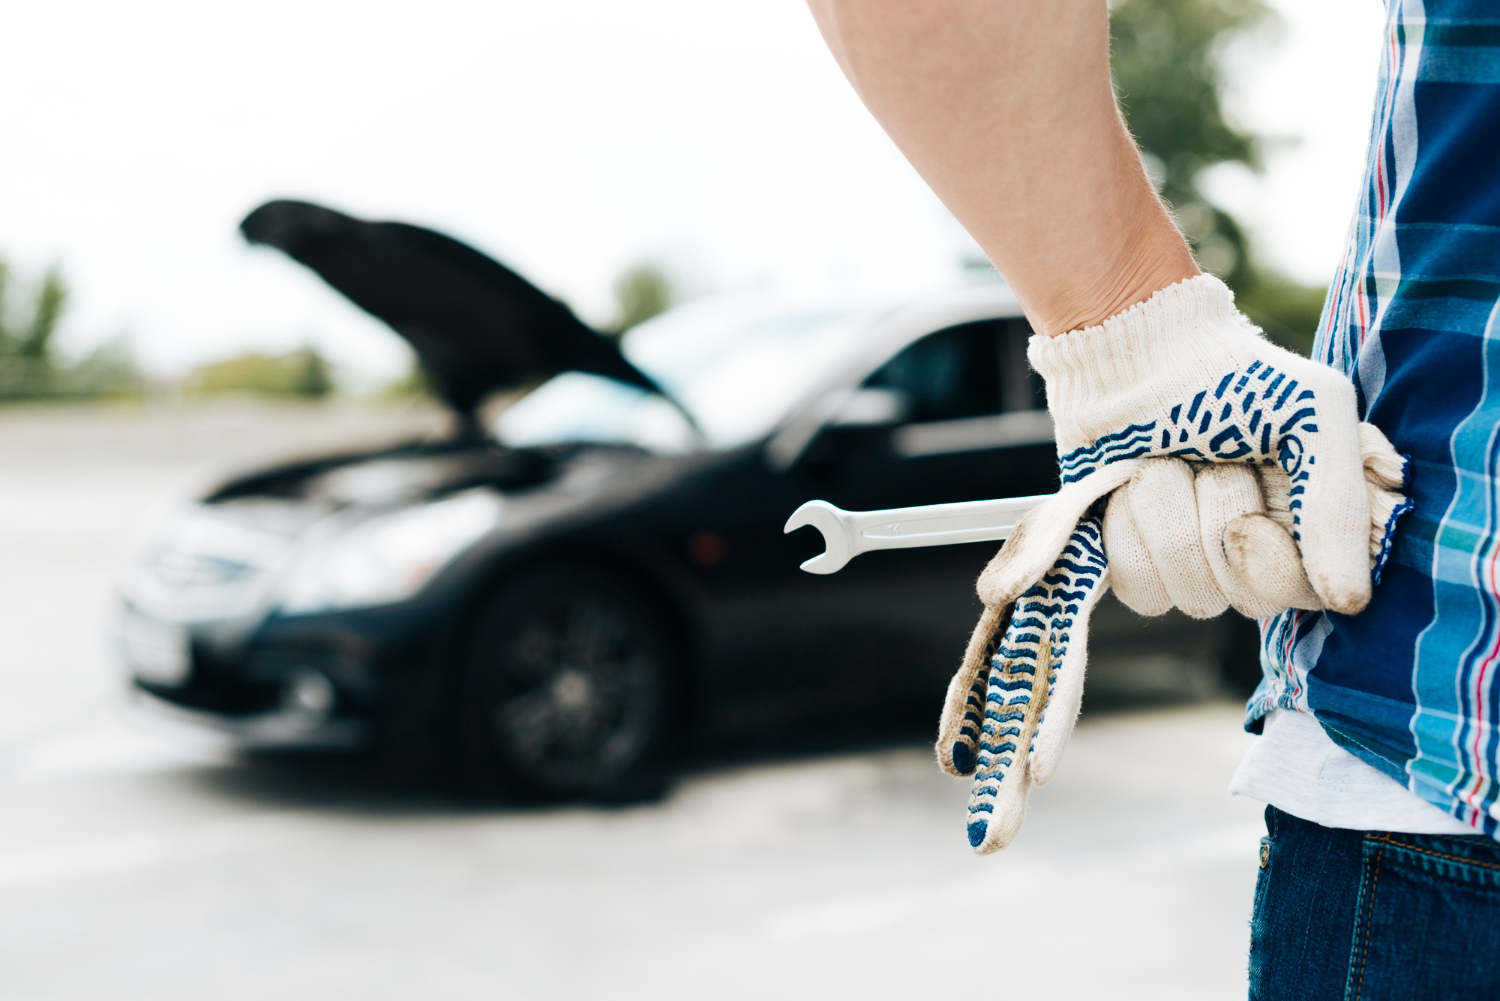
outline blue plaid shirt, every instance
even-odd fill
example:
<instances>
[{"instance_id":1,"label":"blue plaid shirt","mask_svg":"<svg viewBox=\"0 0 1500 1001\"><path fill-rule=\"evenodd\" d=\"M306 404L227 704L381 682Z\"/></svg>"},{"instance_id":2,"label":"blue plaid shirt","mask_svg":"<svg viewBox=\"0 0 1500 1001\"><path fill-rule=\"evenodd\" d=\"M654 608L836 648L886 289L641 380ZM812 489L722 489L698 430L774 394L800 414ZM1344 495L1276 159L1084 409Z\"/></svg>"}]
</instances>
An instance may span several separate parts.
<instances>
[{"instance_id":1,"label":"blue plaid shirt","mask_svg":"<svg viewBox=\"0 0 1500 1001\"><path fill-rule=\"evenodd\" d=\"M1313 355L1352 376L1366 417L1412 458L1410 491L1416 508L1401 521L1389 560L1369 608L1358 616L1292 611L1262 624L1263 682L1249 704L1249 728L1274 707L1312 712L1336 743L1475 829L1500 838L1500 491L1500 4L1475 0L1388 0L1388 19L1363 194L1321 320Z\"/></svg>"}]
</instances>

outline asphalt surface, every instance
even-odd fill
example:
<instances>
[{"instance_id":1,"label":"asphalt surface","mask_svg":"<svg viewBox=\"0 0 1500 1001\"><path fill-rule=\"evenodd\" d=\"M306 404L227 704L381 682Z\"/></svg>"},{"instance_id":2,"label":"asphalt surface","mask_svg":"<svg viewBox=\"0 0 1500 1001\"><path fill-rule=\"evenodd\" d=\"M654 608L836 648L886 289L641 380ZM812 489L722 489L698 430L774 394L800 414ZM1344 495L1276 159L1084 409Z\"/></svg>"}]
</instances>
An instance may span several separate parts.
<instances>
[{"instance_id":1,"label":"asphalt surface","mask_svg":"<svg viewBox=\"0 0 1500 1001\"><path fill-rule=\"evenodd\" d=\"M1248 740L1229 701L1086 715L1055 781L1033 795L1031 816L1016 843L997 857L972 857L963 838L965 787L938 774L927 748L914 744L771 759L721 761L688 774L661 803L618 809L475 810L379 787L345 756L248 754L218 736L146 711L130 699L110 649L117 572L171 506L223 470L256 458L433 425L430 412L343 408L328 412L236 404L206 408L0 411L0 834L0 999L191 999L952 998L1241 998L1261 807L1223 791Z\"/></svg>"}]
</instances>

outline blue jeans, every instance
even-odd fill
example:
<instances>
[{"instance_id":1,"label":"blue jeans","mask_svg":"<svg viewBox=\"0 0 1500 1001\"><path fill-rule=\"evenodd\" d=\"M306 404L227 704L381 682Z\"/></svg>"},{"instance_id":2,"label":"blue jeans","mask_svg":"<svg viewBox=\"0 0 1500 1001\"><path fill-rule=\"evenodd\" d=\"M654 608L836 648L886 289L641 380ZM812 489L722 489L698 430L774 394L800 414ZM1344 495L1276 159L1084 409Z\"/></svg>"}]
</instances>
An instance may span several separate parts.
<instances>
[{"instance_id":1,"label":"blue jeans","mask_svg":"<svg viewBox=\"0 0 1500 1001\"><path fill-rule=\"evenodd\" d=\"M1326 828L1268 807L1251 928L1250 991L1251 1001L1386 1001L1423 1001L1440 998L1500 998L1500 843L1486 837L1436 836Z\"/></svg>"}]
</instances>

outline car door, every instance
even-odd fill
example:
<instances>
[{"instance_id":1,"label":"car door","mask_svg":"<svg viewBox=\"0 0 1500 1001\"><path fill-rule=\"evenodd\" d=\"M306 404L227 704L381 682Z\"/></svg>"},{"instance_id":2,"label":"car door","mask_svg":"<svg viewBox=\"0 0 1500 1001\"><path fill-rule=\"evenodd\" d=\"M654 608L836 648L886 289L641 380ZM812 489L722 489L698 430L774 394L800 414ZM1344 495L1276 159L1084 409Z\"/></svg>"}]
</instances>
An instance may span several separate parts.
<instances>
[{"instance_id":1,"label":"car door","mask_svg":"<svg viewBox=\"0 0 1500 1001\"><path fill-rule=\"evenodd\" d=\"M739 711L769 699L791 709L799 699L811 705L832 698L843 706L880 699L937 695L960 655L979 608L972 582L997 547L992 543L864 554L835 575L819 576L799 571L798 563L821 550L821 540L811 528L783 537L780 526L798 503L817 497L856 510L1024 495L1056 489L1056 463L1039 380L1025 365L1026 324L1020 319L996 319L947 327L916 340L865 379L846 408L816 435L790 470L775 473L759 461L743 470L742 487L720 505L718 523L736 553L712 573L717 623L714 659L723 661L710 684Z\"/></svg>"},{"instance_id":2,"label":"car door","mask_svg":"<svg viewBox=\"0 0 1500 1001\"><path fill-rule=\"evenodd\" d=\"M1025 364L1025 344L1029 331L1023 319L974 322L933 332L900 352L865 381L861 389L891 394L902 418L888 427L831 427L812 444L804 474L819 483L823 497L846 509L861 510L1045 493L1056 489L1056 464L1050 423L1039 379ZM863 670L880 672L884 689L896 691L910 684L923 686L950 673L979 609L972 582L997 547L986 543L869 553L859 557L835 577L843 591L839 607L859 609L854 619L840 624L848 632L879 639L875 645L893 656L865 654Z\"/></svg>"},{"instance_id":3,"label":"car door","mask_svg":"<svg viewBox=\"0 0 1500 1001\"><path fill-rule=\"evenodd\" d=\"M863 426L847 421L829 428L809 447L805 468L818 474L818 466L835 503L855 510L1041 493L1056 489L1051 428L1039 377L1026 366L1025 345L1029 330L1021 319L977 321L940 330L911 343L863 382L860 394L884 394L895 420Z\"/></svg>"}]
</instances>

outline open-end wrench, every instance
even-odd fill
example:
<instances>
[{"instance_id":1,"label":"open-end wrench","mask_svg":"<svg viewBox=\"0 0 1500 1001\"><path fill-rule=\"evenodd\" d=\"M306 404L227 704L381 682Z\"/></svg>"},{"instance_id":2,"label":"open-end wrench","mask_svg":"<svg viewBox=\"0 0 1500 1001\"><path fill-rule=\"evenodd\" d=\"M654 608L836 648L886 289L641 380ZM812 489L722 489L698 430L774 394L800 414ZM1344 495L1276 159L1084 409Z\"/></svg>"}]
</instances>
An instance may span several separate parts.
<instances>
[{"instance_id":1,"label":"open-end wrench","mask_svg":"<svg viewBox=\"0 0 1500 1001\"><path fill-rule=\"evenodd\" d=\"M1006 540L1024 514L1053 495L1048 494L981 501L940 504L862 512L847 512L823 500L805 502L791 515L784 529L785 534L807 525L816 528L824 538L825 552L802 563L801 570L818 574L831 574L843 568L855 555L874 550L911 548L985 541Z\"/></svg>"}]
</instances>

